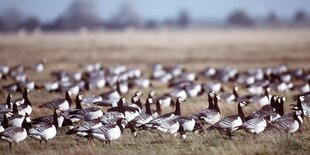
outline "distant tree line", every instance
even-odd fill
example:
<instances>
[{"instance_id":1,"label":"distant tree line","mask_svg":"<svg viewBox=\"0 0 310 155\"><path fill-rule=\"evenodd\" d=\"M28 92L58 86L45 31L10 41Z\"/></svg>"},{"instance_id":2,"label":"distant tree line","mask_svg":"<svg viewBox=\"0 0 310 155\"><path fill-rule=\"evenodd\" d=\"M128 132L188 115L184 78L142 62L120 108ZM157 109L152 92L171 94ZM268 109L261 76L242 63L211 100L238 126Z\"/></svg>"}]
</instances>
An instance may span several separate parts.
<instances>
[{"instance_id":1,"label":"distant tree line","mask_svg":"<svg viewBox=\"0 0 310 155\"><path fill-rule=\"evenodd\" d=\"M150 19L148 20L143 20L142 16L133 8L129 2L122 4L118 11L107 20L100 20L96 11L96 5L94 1L76 0L69 6L65 12L61 14L58 18L51 22L45 23L39 21L36 17L27 15L16 7L9 8L0 14L0 31L16 31L22 29L29 31L32 31L36 29L51 30L78 30L82 28L93 29L106 29L110 30L117 29L117 30L130 28L141 29L155 29L163 27L183 29L195 25L199 25L192 20L190 14L185 10L180 10L178 14L174 17L159 21ZM248 13L241 9L233 12L227 17L225 25L232 26L240 26L249 27L257 25L260 23L267 25L279 25L287 23L301 24L310 25L309 18L303 10L298 10L290 21L283 22L285 21L279 19L275 12L272 12L266 16L267 17L259 22L254 18L248 15ZM208 23L204 24L208 26Z\"/></svg>"}]
</instances>

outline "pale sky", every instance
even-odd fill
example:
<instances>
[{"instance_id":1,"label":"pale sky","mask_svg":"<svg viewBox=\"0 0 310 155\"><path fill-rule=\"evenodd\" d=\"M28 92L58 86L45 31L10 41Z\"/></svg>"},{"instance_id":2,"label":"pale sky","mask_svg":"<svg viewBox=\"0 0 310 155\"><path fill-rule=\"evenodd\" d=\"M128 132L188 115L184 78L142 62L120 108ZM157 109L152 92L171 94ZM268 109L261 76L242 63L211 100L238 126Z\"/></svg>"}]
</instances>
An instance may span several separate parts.
<instances>
[{"instance_id":1,"label":"pale sky","mask_svg":"<svg viewBox=\"0 0 310 155\"><path fill-rule=\"evenodd\" d=\"M248 12L253 17L263 17L272 11L275 11L280 18L290 19L294 15L295 11L301 9L310 14L310 0L152 0L93 0L96 4L99 17L107 19L118 11L120 5L126 1L130 1L133 7L145 19L152 19L161 20L170 17L175 17L178 12L182 9L186 9L190 14L193 19L207 19L224 20L228 15L228 14L237 9L242 9ZM54 20L56 18L65 11L73 0L0 0L0 13L4 10L15 5L17 7L29 15L37 16L40 20L45 22Z\"/></svg>"}]
</instances>

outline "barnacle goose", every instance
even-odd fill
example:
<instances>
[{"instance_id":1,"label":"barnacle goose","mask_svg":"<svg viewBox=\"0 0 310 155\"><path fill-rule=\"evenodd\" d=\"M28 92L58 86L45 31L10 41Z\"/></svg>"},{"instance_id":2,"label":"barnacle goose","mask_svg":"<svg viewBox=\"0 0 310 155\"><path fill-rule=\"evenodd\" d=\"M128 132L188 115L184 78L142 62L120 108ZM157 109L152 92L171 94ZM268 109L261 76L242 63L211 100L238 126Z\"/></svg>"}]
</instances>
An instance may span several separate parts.
<instances>
[{"instance_id":1,"label":"barnacle goose","mask_svg":"<svg viewBox=\"0 0 310 155\"><path fill-rule=\"evenodd\" d=\"M244 123L245 117L242 108L246 106L247 104L247 103L243 101L238 104L238 115L229 116L222 119L216 123L207 128L208 131L214 130L214 129L222 131L226 131L231 140L232 136L232 132L236 131L241 125L242 127L243 121Z\"/></svg>"},{"instance_id":2,"label":"barnacle goose","mask_svg":"<svg viewBox=\"0 0 310 155\"><path fill-rule=\"evenodd\" d=\"M12 146L12 142L16 143L16 144L21 141L22 141L27 138L28 129L31 127L31 123L29 123L28 117L24 117L24 119L21 127L8 127L8 123L5 115L5 118L3 124L2 124L5 129L5 130L0 133L0 138L5 141L9 143L9 147L11 150Z\"/></svg>"},{"instance_id":3,"label":"barnacle goose","mask_svg":"<svg viewBox=\"0 0 310 155\"><path fill-rule=\"evenodd\" d=\"M278 129L287 133L292 133L297 131L300 127L303 122L302 118L301 116L302 112L301 110L297 110L293 113L293 117L282 117L272 122L271 125Z\"/></svg>"},{"instance_id":4,"label":"barnacle goose","mask_svg":"<svg viewBox=\"0 0 310 155\"><path fill-rule=\"evenodd\" d=\"M44 140L46 145L47 145L47 141L55 137L56 136L58 127L59 127L58 122L58 113L59 113L58 109L55 109L54 111L53 118L53 122L52 124L46 123L39 123L32 126L29 130L29 136L39 141L41 145L42 140Z\"/></svg>"},{"instance_id":5,"label":"barnacle goose","mask_svg":"<svg viewBox=\"0 0 310 155\"><path fill-rule=\"evenodd\" d=\"M218 101L220 98L221 97L213 92L208 93L209 107L193 115L193 116L199 120L203 120L204 123L211 124L211 125L219 121L221 117L221 113L218 105Z\"/></svg>"},{"instance_id":6,"label":"barnacle goose","mask_svg":"<svg viewBox=\"0 0 310 155\"><path fill-rule=\"evenodd\" d=\"M284 115L283 114L283 104L277 102L279 97L275 95L274 95L271 97L270 104L263 106L263 107L256 111L251 113L246 119L248 120L252 118L261 118L259 117L266 118L268 116L270 116L270 119L273 120L274 120L280 117L280 114ZM284 97L279 98L284 101L287 99Z\"/></svg>"},{"instance_id":7,"label":"barnacle goose","mask_svg":"<svg viewBox=\"0 0 310 155\"><path fill-rule=\"evenodd\" d=\"M109 112L114 111L116 111L124 114L125 115L125 119L129 122L140 114L139 109L135 107L129 106L124 106L124 105L126 102L125 98L121 98L118 102L118 106L116 107L109 108L107 111Z\"/></svg>"},{"instance_id":8,"label":"barnacle goose","mask_svg":"<svg viewBox=\"0 0 310 155\"><path fill-rule=\"evenodd\" d=\"M150 107L150 103L151 104L153 103L153 99L152 98L148 98L146 101L145 108L146 106L145 114L144 112L139 114L139 115L129 122L128 123L128 128L130 128L132 133L133 133L134 137L138 136L137 135L137 133L135 129L136 128L138 128L149 122L153 119Z\"/></svg>"},{"instance_id":9,"label":"barnacle goose","mask_svg":"<svg viewBox=\"0 0 310 155\"><path fill-rule=\"evenodd\" d=\"M146 129L151 130L149 131L154 131L171 134L171 135L175 135L177 131L179 131L180 124L178 121L179 117L180 119L181 111L180 106L181 102L185 101L182 97L178 97L177 100L176 104L176 108L174 112L172 113L168 113L150 121L150 122L145 124L144 127Z\"/></svg>"},{"instance_id":10,"label":"barnacle goose","mask_svg":"<svg viewBox=\"0 0 310 155\"><path fill-rule=\"evenodd\" d=\"M103 111L100 108L96 107L90 107L83 109L82 104L81 106L81 101L83 98L83 96L79 94L79 95L76 96L76 109L74 110L69 110L69 118L74 122L80 121L78 120L82 118L84 118L87 122L87 120L91 120L96 119L104 115Z\"/></svg>"},{"instance_id":11,"label":"barnacle goose","mask_svg":"<svg viewBox=\"0 0 310 155\"><path fill-rule=\"evenodd\" d=\"M87 130L88 135L92 138L94 138L102 142L102 146L103 144L104 143L108 143L109 147L112 140L116 140L120 137L124 130L125 126L127 123L125 120L121 119L119 119L116 124L106 124L101 126L97 128L92 129L88 131Z\"/></svg>"},{"instance_id":12,"label":"barnacle goose","mask_svg":"<svg viewBox=\"0 0 310 155\"><path fill-rule=\"evenodd\" d=\"M20 114L18 114L18 112L17 105L15 104L13 104L13 110L11 114L10 112L5 114L5 118L6 116L8 120L8 125L14 127L21 127L23 122L24 118L29 116L26 112L26 115L25 116Z\"/></svg>"},{"instance_id":13,"label":"barnacle goose","mask_svg":"<svg viewBox=\"0 0 310 155\"><path fill-rule=\"evenodd\" d=\"M96 120L92 120L83 122L77 126L71 129L66 132L67 135L76 135L75 139L79 145L79 138L81 137L85 137L89 139L87 136L88 135L87 131L93 129L98 128L103 125L101 121L99 120L101 119L94 119Z\"/></svg>"},{"instance_id":14,"label":"barnacle goose","mask_svg":"<svg viewBox=\"0 0 310 155\"><path fill-rule=\"evenodd\" d=\"M72 95L71 91L67 91L65 95L65 99L61 98L57 98L51 101L44 103L39 106L39 108L46 107L44 108L54 109L58 108L59 110L64 111L69 109L72 103L72 100L70 96Z\"/></svg>"}]
</instances>

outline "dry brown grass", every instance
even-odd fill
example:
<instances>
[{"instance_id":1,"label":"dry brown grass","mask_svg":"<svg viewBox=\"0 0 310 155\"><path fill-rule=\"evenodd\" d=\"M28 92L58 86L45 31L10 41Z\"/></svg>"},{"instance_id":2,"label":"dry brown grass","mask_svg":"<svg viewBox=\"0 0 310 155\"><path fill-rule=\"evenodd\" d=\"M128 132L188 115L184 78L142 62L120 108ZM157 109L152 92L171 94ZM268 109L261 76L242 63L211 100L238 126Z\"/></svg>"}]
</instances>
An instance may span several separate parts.
<instances>
[{"instance_id":1,"label":"dry brown grass","mask_svg":"<svg viewBox=\"0 0 310 155\"><path fill-rule=\"evenodd\" d=\"M0 63L13 65L21 63L28 64L46 57L49 63L47 68L42 74L30 73L30 78L41 83L52 78L48 75L50 71L62 69L72 71L78 70L78 64L85 62L93 62L98 61L105 65L123 64L141 68L148 72L149 64L156 62L167 64L184 64L188 70L196 72L207 66L213 66L220 67L229 65L243 69L251 67L261 67L286 63L291 67L304 67L309 69L310 47L310 31L306 29L281 29L277 30L267 29L244 30L229 29L225 30L190 31L181 32L177 31L167 32L162 31L158 32L107 32L91 33L87 35L67 33L51 33L38 36L28 35L21 37L5 34L0 34ZM267 131L254 138L250 135L242 131L237 131L234 140L226 140L218 132L208 132L206 137L189 133L186 142L164 135L161 139L156 133L142 132L135 139L127 130L120 139L112 143L111 147L103 147L97 142L89 146L85 140L78 147L71 136L64 135L66 128L61 130L55 139L51 140L48 147L38 145L38 142L30 138L20 143L12 150L8 150L7 143L0 142L1 154L8 154L136 154L257 154L306 154L310 152L310 122L308 118L303 125L303 130L286 139L284 135L273 131ZM41 103L62 94L52 94L39 90L31 93L30 98L34 106L33 118L39 116L52 112L35 108ZM206 98L203 96L198 98L190 99L182 105L182 111L188 115L206 106ZM224 115L236 113L236 106L220 105ZM154 88L160 94L167 92L166 86L162 85ZM246 112L248 113L259 107L247 107ZM6 95L2 93L0 98L3 103ZM105 90L97 90L92 93L102 92ZM0 85L10 83L1 81ZM14 94L14 98L22 95ZM290 96L293 94L280 94ZM286 105L293 102L289 100ZM165 109L170 112L173 109ZM290 110L286 106L286 111Z\"/></svg>"}]
</instances>

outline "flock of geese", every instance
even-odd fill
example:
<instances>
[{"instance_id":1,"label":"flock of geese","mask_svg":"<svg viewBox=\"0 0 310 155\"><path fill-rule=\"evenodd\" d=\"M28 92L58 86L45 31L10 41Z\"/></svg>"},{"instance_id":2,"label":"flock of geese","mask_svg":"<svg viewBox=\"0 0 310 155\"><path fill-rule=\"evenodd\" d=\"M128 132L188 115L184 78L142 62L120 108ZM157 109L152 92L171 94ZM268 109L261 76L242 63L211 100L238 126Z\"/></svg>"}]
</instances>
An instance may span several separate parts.
<instances>
[{"instance_id":1,"label":"flock of geese","mask_svg":"<svg viewBox=\"0 0 310 155\"><path fill-rule=\"evenodd\" d=\"M90 142L95 139L109 146L111 141L119 139L125 129L129 129L135 138L140 130L144 130L177 136L177 133L185 141L187 131L206 135L213 130L225 133L231 139L235 131L242 130L252 134L258 134L268 129L274 129L287 133L293 133L300 129L305 117L310 117L310 72L302 68L290 69L286 65L264 68L253 68L242 72L233 67L215 68L206 68L198 73L188 72L182 65L166 66L159 64L152 65L150 77L146 77L140 69L123 66L104 67L99 63L81 65L82 72L55 71L50 74L55 80L46 82L42 84L31 80L27 75L36 72L42 72L46 65L46 60L27 66L19 65L11 67L4 65L0 65L0 81L15 81L2 87L1 94L7 94L7 99L0 106L0 139L9 143L9 147L12 148L12 143L18 143L30 137L40 142L44 141L46 143L57 135L59 128L68 127L65 134L70 135L79 143L83 138ZM37 107L53 110L53 114L31 119L32 103L28 97L29 93L37 90L62 93L65 98L58 98L42 103ZM207 96L208 107L195 112L187 116L181 115L182 104L196 104L194 103L186 103L186 98L193 98L199 96ZM284 112L284 105L287 97L276 95L286 93L297 94L292 98L296 104L291 104L293 112ZM220 104L226 104L236 107L238 111L236 115L225 116L221 113ZM153 91L154 83L167 85L170 91L160 95ZM242 109L250 104L256 104L261 107L246 117ZM94 89L101 89L109 86L110 91L99 94L82 95ZM138 89L129 101L124 96L134 88ZM142 99L143 93L140 89L151 88L146 100ZM175 107L175 111L163 114L162 109L171 106ZM13 98L12 93L22 92L23 96L19 98ZM231 92L225 89L232 87ZM157 109L151 109L153 104ZM242 87L242 94L238 89ZM200 82L203 78L206 82Z\"/></svg>"}]
</instances>

